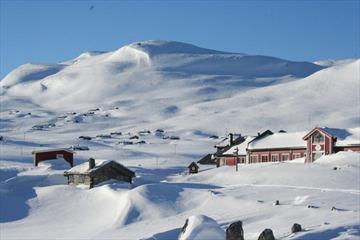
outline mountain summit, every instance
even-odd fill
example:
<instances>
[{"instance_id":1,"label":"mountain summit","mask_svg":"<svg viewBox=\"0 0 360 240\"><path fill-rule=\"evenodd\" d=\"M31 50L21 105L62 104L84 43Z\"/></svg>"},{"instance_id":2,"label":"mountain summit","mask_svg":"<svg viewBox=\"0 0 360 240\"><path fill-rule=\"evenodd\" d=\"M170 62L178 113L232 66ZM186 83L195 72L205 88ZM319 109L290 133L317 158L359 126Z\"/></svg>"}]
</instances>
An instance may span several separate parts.
<instances>
[{"instance_id":1,"label":"mountain summit","mask_svg":"<svg viewBox=\"0 0 360 240\"><path fill-rule=\"evenodd\" d=\"M54 111L67 111L99 106L106 108L118 107L123 109L123 116L143 121L145 115L149 122L156 121L167 121L186 118L194 118L193 124L198 123L220 121L225 115L227 120L238 115L247 120L235 123L257 129L265 123L271 125L280 125L281 130L289 124L296 124L287 113L302 113L305 120L301 124L316 124L318 115L311 117L313 111L321 111L322 121L330 114L328 104L332 106L344 101L343 93L356 99L355 88L350 86L358 83L358 60L345 61L327 68L310 62L295 62L268 56L252 55L211 50L180 42L170 41L149 40L130 44L111 52L86 52L74 59L56 64L25 64L12 71L0 82L3 99L15 98ZM342 108L344 115L343 120L327 119L331 123L338 121L346 127L353 125L354 110ZM277 110L271 111L274 106L284 106L279 120ZM195 118L199 114L210 115L213 117L199 121ZM318 101L313 101L316 96L315 92L322 93ZM342 89L342 93L334 94L338 89ZM307 92L312 92L315 96L308 96ZM260 119L255 125L253 119ZM348 81L347 85L338 85Z\"/></svg>"}]
</instances>

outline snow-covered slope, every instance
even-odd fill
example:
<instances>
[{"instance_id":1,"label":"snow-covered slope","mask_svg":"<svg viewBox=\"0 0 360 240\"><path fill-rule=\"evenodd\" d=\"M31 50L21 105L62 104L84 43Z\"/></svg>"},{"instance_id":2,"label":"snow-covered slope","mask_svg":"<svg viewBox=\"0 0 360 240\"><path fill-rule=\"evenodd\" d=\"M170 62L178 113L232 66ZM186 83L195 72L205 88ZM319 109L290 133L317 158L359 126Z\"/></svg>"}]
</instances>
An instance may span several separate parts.
<instances>
[{"instance_id":1,"label":"snow-covered slope","mask_svg":"<svg viewBox=\"0 0 360 240\"><path fill-rule=\"evenodd\" d=\"M266 128L304 130L318 124L341 127L352 127L358 124L358 111L351 106L359 102L359 70L360 60L349 60L325 69L321 66L306 62L293 62L271 57L222 52L198 47L185 43L166 41L144 41L125 46L113 52L93 52L85 53L72 60L53 65L42 65L26 64L11 72L1 82L2 106L11 106L14 101L20 99L35 108L58 112L86 110L90 108L99 107L105 110L119 108L118 114L131 118L134 125L144 122L144 115L148 124L162 122L180 128L213 129L219 121L223 123L215 128L221 133L234 127L242 131L247 130L251 132ZM185 125L179 127L179 122Z\"/></svg>"},{"instance_id":2,"label":"snow-covered slope","mask_svg":"<svg viewBox=\"0 0 360 240\"><path fill-rule=\"evenodd\" d=\"M127 45L113 52L97 52L85 53L73 60L54 65L41 65L29 64L23 65L8 74L1 82L1 86L6 89L7 95L27 97L38 104L55 109L75 109L101 102L110 104L117 101L133 99L146 94L147 100L165 99L169 102L175 103L187 99L199 100L227 96L231 93L250 87L258 87L292 79L307 76L323 68L322 67L308 62L293 62L271 57L229 53L200 48L192 45L178 42L158 41L146 41Z\"/></svg>"},{"instance_id":3,"label":"snow-covered slope","mask_svg":"<svg viewBox=\"0 0 360 240\"><path fill-rule=\"evenodd\" d=\"M128 45L112 52L87 52L74 59L55 64L26 64L9 73L1 82L0 143L0 239L177 239L186 219L192 216L205 215L217 221L210 224L219 234L233 221L242 220L246 239L256 239L265 227L272 228L277 239L329 239L336 238L355 239L360 235L359 224L356 220L359 215L359 154L348 152L322 158L312 166L297 162L259 164L241 166L238 173L232 167L216 168L201 166L199 175L185 175L187 165L213 151L217 141L208 136L214 135L223 136L225 132L233 131L253 136L263 130L309 131L316 125L345 128L352 133L357 133L359 125L359 78L360 60L348 60L334 64L323 64L327 68L307 62L293 62L266 56L255 56L204 49L185 43L162 41L146 41ZM90 147L88 151L76 151L75 166L83 163L89 158L115 160L136 172L133 186L117 182L107 182L90 190L66 185L63 173L69 168L66 164L56 161L43 163L33 168L31 151L49 148L62 148L77 144ZM207 230L196 222L206 222L207 217L195 217L192 226L193 234ZM289 233L292 222L300 222L306 231L293 235ZM91 136L91 140L80 139L79 136ZM272 206L275 200L280 200L280 206Z\"/></svg>"}]
</instances>

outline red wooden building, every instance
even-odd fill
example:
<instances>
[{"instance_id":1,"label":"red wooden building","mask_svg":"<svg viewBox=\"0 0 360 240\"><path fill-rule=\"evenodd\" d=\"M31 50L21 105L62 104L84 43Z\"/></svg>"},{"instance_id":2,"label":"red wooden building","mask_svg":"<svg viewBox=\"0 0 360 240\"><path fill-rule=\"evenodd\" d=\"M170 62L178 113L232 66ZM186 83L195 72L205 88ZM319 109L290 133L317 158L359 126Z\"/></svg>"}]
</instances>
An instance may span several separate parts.
<instances>
[{"instance_id":1,"label":"red wooden building","mask_svg":"<svg viewBox=\"0 0 360 240\"><path fill-rule=\"evenodd\" d=\"M45 150L37 150L32 152L33 158L33 162L35 166L38 166L38 163L44 161L50 160L63 159L70 164L71 167L73 167L73 158L74 152L68 149L47 149Z\"/></svg>"},{"instance_id":2,"label":"red wooden building","mask_svg":"<svg viewBox=\"0 0 360 240\"><path fill-rule=\"evenodd\" d=\"M319 158L323 155L327 155L341 151L345 151L349 150L356 151L360 151L360 139L352 134L348 130L342 129L330 128L326 127L320 128L321 127L316 127L303 137L303 140L305 140L307 145L307 153L306 162L312 162Z\"/></svg>"},{"instance_id":3,"label":"red wooden building","mask_svg":"<svg viewBox=\"0 0 360 240\"><path fill-rule=\"evenodd\" d=\"M306 150L306 143L302 140L303 132L289 133L283 131L279 131L281 132L268 134L264 137L255 139L248 144L247 152L248 158L248 163L269 162L274 162L291 160L304 157Z\"/></svg>"},{"instance_id":4,"label":"red wooden building","mask_svg":"<svg viewBox=\"0 0 360 240\"><path fill-rule=\"evenodd\" d=\"M218 150L215 154L207 156L213 156L214 160L218 166L233 165L237 163L247 163L274 162L292 160L304 157L306 162L312 162L322 156L342 151L348 151L348 150L360 152L360 128L348 129L341 129L322 127L324 128L317 127L309 132L298 132L288 133L282 130L277 133L268 130L254 137L246 136L240 136L235 143L230 136L230 143L221 145L216 146Z\"/></svg>"}]
</instances>

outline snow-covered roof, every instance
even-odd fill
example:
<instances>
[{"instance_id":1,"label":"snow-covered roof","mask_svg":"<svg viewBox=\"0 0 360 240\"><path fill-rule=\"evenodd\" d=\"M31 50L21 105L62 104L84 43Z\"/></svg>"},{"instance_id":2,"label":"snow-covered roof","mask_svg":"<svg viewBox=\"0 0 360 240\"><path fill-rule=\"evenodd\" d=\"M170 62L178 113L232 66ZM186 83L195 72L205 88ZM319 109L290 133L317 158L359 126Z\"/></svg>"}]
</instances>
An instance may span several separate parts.
<instances>
[{"instance_id":1,"label":"snow-covered roof","mask_svg":"<svg viewBox=\"0 0 360 240\"><path fill-rule=\"evenodd\" d=\"M337 140L335 144L337 146L343 146L356 145L360 145L360 128L354 128L350 129L346 129L347 135L345 135L342 139L341 137L337 135Z\"/></svg>"},{"instance_id":2,"label":"snow-covered roof","mask_svg":"<svg viewBox=\"0 0 360 240\"><path fill-rule=\"evenodd\" d=\"M238 155L246 155L246 149L248 145L249 142L255 138L256 137L250 136L245 136L245 141L242 142L242 143L232 146L230 149L223 153L223 155L234 155L234 153L236 150L237 147L238 151Z\"/></svg>"},{"instance_id":3,"label":"snow-covered roof","mask_svg":"<svg viewBox=\"0 0 360 240\"><path fill-rule=\"evenodd\" d=\"M87 161L72 168L66 171L65 174L90 174L96 171L100 168L103 167L108 164L111 164L111 167L115 167L117 169L122 169L120 170L129 174L134 175L134 172L127 168L121 164L113 160L104 160L98 159L93 161L95 161L95 167L91 169L89 169L89 162Z\"/></svg>"},{"instance_id":4,"label":"snow-covered roof","mask_svg":"<svg viewBox=\"0 0 360 240\"><path fill-rule=\"evenodd\" d=\"M306 139L313 135L311 134L317 130L318 130L333 137L337 139L336 143L334 144L337 146L358 145L360 144L360 128L344 129L337 128L321 127L316 127L305 135L302 139Z\"/></svg>"},{"instance_id":5,"label":"snow-covered roof","mask_svg":"<svg viewBox=\"0 0 360 240\"><path fill-rule=\"evenodd\" d=\"M248 149L259 149L280 148L306 148L306 141L303 140L303 136L307 133L305 132L297 132L291 133L283 132L279 132L257 140L255 140L249 144Z\"/></svg>"},{"instance_id":6,"label":"snow-covered roof","mask_svg":"<svg viewBox=\"0 0 360 240\"><path fill-rule=\"evenodd\" d=\"M100 160L96 159L95 162L95 167L90 170L89 169L89 165L88 161L87 161L72 168L66 171L66 173L79 173L84 174L89 173L96 170L97 169L111 162L111 160Z\"/></svg>"},{"instance_id":7,"label":"snow-covered roof","mask_svg":"<svg viewBox=\"0 0 360 240\"><path fill-rule=\"evenodd\" d=\"M230 143L230 138L229 136L227 137L221 138L223 139L214 146L216 147L225 147L229 145ZM234 141L240 137L242 135L240 134L233 134L233 141Z\"/></svg>"}]
</instances>

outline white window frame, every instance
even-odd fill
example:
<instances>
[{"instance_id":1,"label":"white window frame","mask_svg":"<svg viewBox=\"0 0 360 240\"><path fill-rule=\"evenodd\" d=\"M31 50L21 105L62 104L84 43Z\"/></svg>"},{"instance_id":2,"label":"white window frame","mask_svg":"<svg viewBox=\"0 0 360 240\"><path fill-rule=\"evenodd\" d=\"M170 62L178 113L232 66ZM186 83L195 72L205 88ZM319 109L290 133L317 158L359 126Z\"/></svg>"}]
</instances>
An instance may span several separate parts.
<instances>
[{"instance_id":1,"label":"white window frame","mask_svg":"<svg viewBox=\"0 0 360 240\"><path fill-rule=\"evenodd\" d=\"M290 156L290 154L288 153L284 154L281 154L281 161L285 161L289 160ZM285 156L287 156L287 159L284 159Z\"/></svg>"},{"instance_id":2,"label":"white window frame","mask_svg":"<svg viewBox=\"0 0 360 240\"><path fill-rule=\"evenodd\" d=\"M279 155L277 154L271 154L271 162L275 162L279 161Z\"/></svg>"}]
</instances>

